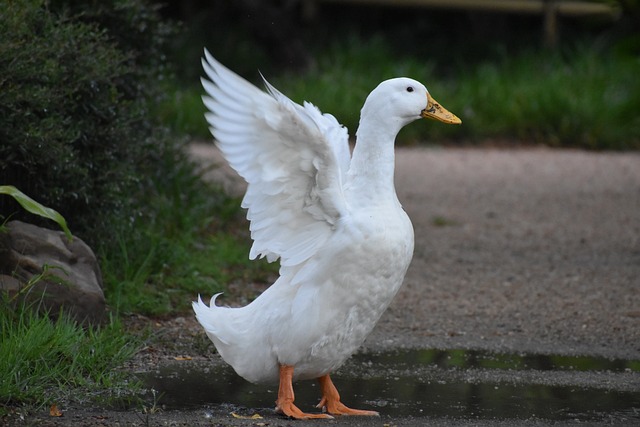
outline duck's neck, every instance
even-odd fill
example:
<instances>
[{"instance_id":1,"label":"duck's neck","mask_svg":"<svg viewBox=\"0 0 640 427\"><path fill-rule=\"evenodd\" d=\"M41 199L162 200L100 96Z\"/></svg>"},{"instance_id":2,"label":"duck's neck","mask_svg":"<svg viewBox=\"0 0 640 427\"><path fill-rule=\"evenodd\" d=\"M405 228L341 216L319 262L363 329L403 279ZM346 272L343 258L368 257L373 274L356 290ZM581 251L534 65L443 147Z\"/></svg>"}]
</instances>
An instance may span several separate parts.
<instances>
[{"instance_id":1,"label":"duck's neck","mask_svg":"<svg viewBox=\"0 0 640 427\"><path fill-rule=\"evenodd\" d=\"M394 177L395 159L394 146L396 137L403 124L399 123L389 123L389 119L380 121L375 117L363 118L357 132L357 138L349 171L349 176L352 186L365 197L371 197L391 195L395 196Z\"/></svg>"}]
</instances>

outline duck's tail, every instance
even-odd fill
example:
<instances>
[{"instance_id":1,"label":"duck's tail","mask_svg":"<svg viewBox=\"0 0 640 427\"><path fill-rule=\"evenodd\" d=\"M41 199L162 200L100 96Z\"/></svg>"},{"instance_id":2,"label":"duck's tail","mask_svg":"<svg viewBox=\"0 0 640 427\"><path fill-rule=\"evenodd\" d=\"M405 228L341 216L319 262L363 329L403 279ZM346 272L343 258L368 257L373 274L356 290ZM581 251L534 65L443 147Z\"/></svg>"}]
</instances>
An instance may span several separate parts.
<instances>
[{"instance_id":1,"label":"duck's tail","mask_svg":"<svg viewBox=\"0 0 640 427\"><path fill-rule=\"evenodd\" d=\"M263 336L255 331L258 325L251 317L247 307L235 308L215 306L215 300L221 294L217 294L212 297L209 307L204 303L200 296L192 304L197 319L204 329L207 335L214 344L221 357L241 376L251 382L263 382L278 377L276 359L269 353L269 348L265 345Z\"/></svg>"},{"instance_id":2,"label":"duck's tail","mask_svg":"<svg viewBox=\"0 0 640 427\"><path fill-rule=\"evenodd\" d=\"M219 307L214 304L218 296L223 293L219 293L214 295L213 295L208 306L203 302L200 295L198 295L198 300L191 303L196 316L196 318L215 345L219 352L221 352L221 347L230 345L229 336L225 337L225 323L228 323L223 320L226 311L231 309L227 307Z\"/></svg>"}]
</instances>

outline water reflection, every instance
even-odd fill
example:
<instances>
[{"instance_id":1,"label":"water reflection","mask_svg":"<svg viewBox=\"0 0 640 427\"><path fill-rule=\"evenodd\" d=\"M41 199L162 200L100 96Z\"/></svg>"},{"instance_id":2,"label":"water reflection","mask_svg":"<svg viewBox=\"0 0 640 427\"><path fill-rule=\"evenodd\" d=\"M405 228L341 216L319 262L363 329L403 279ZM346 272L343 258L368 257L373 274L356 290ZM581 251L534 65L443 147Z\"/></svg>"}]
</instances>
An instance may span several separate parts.
<instances>
[{"instance_id":1,"label":"water reflection","mask_svg":"<svg viewBox=\"0 0 640 427\"><path fill-rule=\"evenodd\" d=\"M523 370L530 369L544 371L555 370L602 371L623 372L629 370L640 372L640 360L609 359L600 357L578 356L564 356L558 355L497 353L474 350L407 350L376 353L358 356L380 364L398 366L432 365L441 368L477 368Z\"/></svg>"},{"instance_id":2,"label":"water reflection","mask_svg":"<svg viewBox=\"0 0 640 427\"><path fill-rule=\"evenodd\" d=\"M372 408L390 416L414 416L479 418L488 419L522 419L537 418L553 420L608 420L640 420L640 362L581 357L509 355L469 351L410 350L406 351L355 355L333 378L347 404L364 409ZM162 393L161 403L170 409L194 408L226 403L232 403L251 408L274 408L276 387L255 386L238 377L229 367L211 368L207 366L177 364L163 367L160 371L145 378L146 384ZM499 374L508 372L510 377L521 379L520 375L533 371L552 373L597 371L620 372L630 376L636 381L631 390L620 391L576 385L544 385L523 381L504 381ZM296 383L296 403L304 410L310 410L319 401L319 389L313 381ZM468 372L474 372L472 382Z\"/></svg>"}]
</instances>

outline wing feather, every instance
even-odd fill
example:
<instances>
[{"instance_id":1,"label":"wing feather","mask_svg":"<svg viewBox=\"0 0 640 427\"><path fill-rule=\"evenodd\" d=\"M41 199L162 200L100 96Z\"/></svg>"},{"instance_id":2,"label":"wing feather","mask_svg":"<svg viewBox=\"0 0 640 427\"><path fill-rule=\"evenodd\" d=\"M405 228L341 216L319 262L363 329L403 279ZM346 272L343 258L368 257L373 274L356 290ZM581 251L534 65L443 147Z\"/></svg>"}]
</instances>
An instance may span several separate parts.
<instances>
[{"instance_id":1,"label":"wing feather","mask_svg":"<svg viewBox=\"0 0 640 427\"><path fill-rule=\"evenodd\" d=\"M227 161L249 183L241 205L247 209L253 243L249 258L266 257L270 262L280 258L282 266L296 266L314 255L334 231L334 224L348 212L343 192L342 184L350 163L347 131L333 116L321 113L319 109L307 102L302 105L296 104L264 80L268 92L260 90L219 63L206 51L202 63L208 80L203 78L202 82L206 95L202 100L209 111L205 116L217 144Z\"/></svg>"}]
</instances>

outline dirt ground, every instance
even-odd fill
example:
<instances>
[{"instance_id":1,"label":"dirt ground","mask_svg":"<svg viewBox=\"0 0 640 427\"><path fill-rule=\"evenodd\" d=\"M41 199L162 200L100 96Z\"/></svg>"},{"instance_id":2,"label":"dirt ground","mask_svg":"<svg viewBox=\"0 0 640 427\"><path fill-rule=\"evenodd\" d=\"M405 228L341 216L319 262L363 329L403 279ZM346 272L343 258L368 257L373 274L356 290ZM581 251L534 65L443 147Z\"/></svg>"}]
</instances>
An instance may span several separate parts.
<instances>
[{"instance_id":1,"label":"dirt ground","mask_svg":"<svg viewBox=\"0 0 640 427\"><path fill-rule=\"evenodd\" d=\"M479 349L501 352L601 356L611 358L640 359L640 153L603 153L535 148L506 149L490 148L398 148L396 160L396 185L399 198L414 223L416 242L414 258L403 287L365 345L365 351L404 348ZM231 418L229 408L219 406L208 411L168 411L146 415L138 411L119 412L80 407L68 410L64 419L38 418L29 421L35 425L221 425L308 426L336 424L354 426L467 425L515 425L512 421L411 418L342 419L328 422L296 422L273 415L260 421ZM174 347L149 349L141 353L132 370L152 369L183 354L205 361L208 346L193 318L180 318L154 324ZM242 193L242 185L225 166L209 170L208 177L222 183L231 192ZM220 156L210 144L193 145L191 153L205 165L220 163ZM539 420L519 421L523 425L557 425ZM631 389L640 390L638 376L633 373Z\"/></svg>"}]
</instances>

